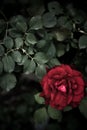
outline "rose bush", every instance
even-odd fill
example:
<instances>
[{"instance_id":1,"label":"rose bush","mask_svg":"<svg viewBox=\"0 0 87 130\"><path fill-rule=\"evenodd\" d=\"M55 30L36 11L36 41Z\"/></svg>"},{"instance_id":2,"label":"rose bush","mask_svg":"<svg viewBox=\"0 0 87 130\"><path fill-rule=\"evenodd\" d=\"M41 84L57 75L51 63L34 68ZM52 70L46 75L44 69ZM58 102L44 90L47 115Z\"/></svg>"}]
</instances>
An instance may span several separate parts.
<instances>
[{"instance_id":1,"label":"rose bush","mask_svg":"<svg viewBox=\"0 0 87 130\"><path fill-rule=\"evenodd\" d=\"M41 94L39 95L45 98L46 105L47 104L51 105L50 106L55 108L61 110L67 106L70 105L68 106L76 107L78 106L81 100L84 96L84 87L85 85L81 72L77 71L78 70L72 69L69 65L65 65L63 64L59 66L57 66L55 67L48 71L48 72L43 78L41 82L42 88L43 90Z\"/></svg>"}]
</instances>

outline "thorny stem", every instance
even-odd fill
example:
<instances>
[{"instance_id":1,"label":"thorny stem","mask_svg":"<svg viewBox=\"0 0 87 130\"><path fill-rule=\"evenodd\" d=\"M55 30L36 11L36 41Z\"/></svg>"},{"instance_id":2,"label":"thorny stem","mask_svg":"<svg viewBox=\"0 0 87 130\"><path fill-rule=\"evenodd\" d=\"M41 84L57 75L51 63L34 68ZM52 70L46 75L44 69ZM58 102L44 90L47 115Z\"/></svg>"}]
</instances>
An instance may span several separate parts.
<instances>
[{"instance_id":1,"label":"thorny stem","mask_svg":"<svg viewBox=\"0 0 87 130\"><path fill-rule=\"evenodd\" d=\"M4 13L0 10L0 14L2 15L5 20L6 22L7 20L7 19Z\"/></svg>"},{"instance_id":2,"label":"thorny stem","mask_svg":"<svg viewBox=\"0 0 87 130\"><path fill-rule=\"evenodd\" d=\"M78 32L83 33L81 34L86 34L87 36L87 33L79 28L78 27Z\"/></svg>"}]
</instances>

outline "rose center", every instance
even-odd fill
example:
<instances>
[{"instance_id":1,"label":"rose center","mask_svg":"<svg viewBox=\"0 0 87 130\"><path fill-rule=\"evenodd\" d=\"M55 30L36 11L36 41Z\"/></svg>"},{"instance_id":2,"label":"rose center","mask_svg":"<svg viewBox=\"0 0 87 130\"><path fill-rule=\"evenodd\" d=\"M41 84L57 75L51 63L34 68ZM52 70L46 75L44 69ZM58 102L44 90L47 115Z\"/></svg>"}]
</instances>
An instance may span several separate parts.
<instances>
[{"instance_id":1,"label":"rose center","mask_svg":"<svg viewBox=\"0 0 87 130\"><path fill-rule=\"evenodd\" d=\"M58 88L58 90L63 91L61 92L66 92L66 86L64 85L60 85Z\"/></svg>"},{"instance_id":2,"label":"rose center","mask_svg":"<svg viewBox=\"0 0 87 130\"><path fill-rule=\"evenodd\" d=\"M67 89L66 91L66 86L64 82L59 83L61 82L56 82L55 85L56 89L62 92L66 93Z\"/></svg>"}]
</instances>

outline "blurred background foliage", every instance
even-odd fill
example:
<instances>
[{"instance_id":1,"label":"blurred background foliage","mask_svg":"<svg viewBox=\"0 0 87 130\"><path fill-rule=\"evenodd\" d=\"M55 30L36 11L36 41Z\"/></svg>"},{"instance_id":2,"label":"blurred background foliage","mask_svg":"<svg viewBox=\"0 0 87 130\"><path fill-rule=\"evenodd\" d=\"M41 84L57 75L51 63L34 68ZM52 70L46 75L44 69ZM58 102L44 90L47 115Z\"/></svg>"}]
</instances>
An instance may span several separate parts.
<instances>
[{"instance_id":1,"label":"blurred background foliage","mask_svg":"<svg viewBox=\"0 0 87 130\"><path fill-rule=\"evenodd\" d=\"M41 130L86 130L87 128L86 121L87 123L87 115L86 111L87 105L83 100L82 104L84 104L84 108L81 106L72 110L63 112L63 116L58 119L56 116L51 114L53 110L48 110L49 118L47 115L45 109L41 103L44 100L38 100L38 96L33 97L36 93L41 91L41 87L38 81L46 72L46 67L52 68L54 65L58 65L64 63L72 65L77 69L83 73L85 81L87 78L87 19L87 1L83 1L59 0L59 4L55 4L55 2L51 0L0 0L0 129L3 130L26 130L30 129ZM43 113L40 118L36 118L42 113ZM36 75L31 74L33 71ZM53 3L48 4L52 1ZM62 117L62 121L58 120L61 119ZM37 103L39 101L40 105ZM57 120L53 120L56 118Z\"/></svg>"}]
</instances>

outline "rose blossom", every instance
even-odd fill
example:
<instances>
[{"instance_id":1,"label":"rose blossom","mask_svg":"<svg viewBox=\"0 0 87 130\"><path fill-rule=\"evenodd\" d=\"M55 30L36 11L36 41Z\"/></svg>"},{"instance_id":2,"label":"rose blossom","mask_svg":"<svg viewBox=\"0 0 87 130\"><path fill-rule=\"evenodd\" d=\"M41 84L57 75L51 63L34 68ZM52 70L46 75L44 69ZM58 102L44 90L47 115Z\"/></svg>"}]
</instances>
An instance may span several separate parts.
<instances>
[{"instance_id":1,"label":"rose blossom","mask_svg":"<svg viewBox=\"0 0 87 130\"><path fill-rule=\"evenodd\" d=\"M57 66L55 67L48 71L48 72L43 78L41 82L42 87L43 91L41 92L40 96L44 97L45 99L46 104L48 104L53 107L60 110L69 105L69 106L76 107L78 106L81 100L84 96L84 88L85 84L81 73L78 71L74 69L72 69L69 65L65 65L63 64L59 66Z\"/></svg>"}]
</instances>

